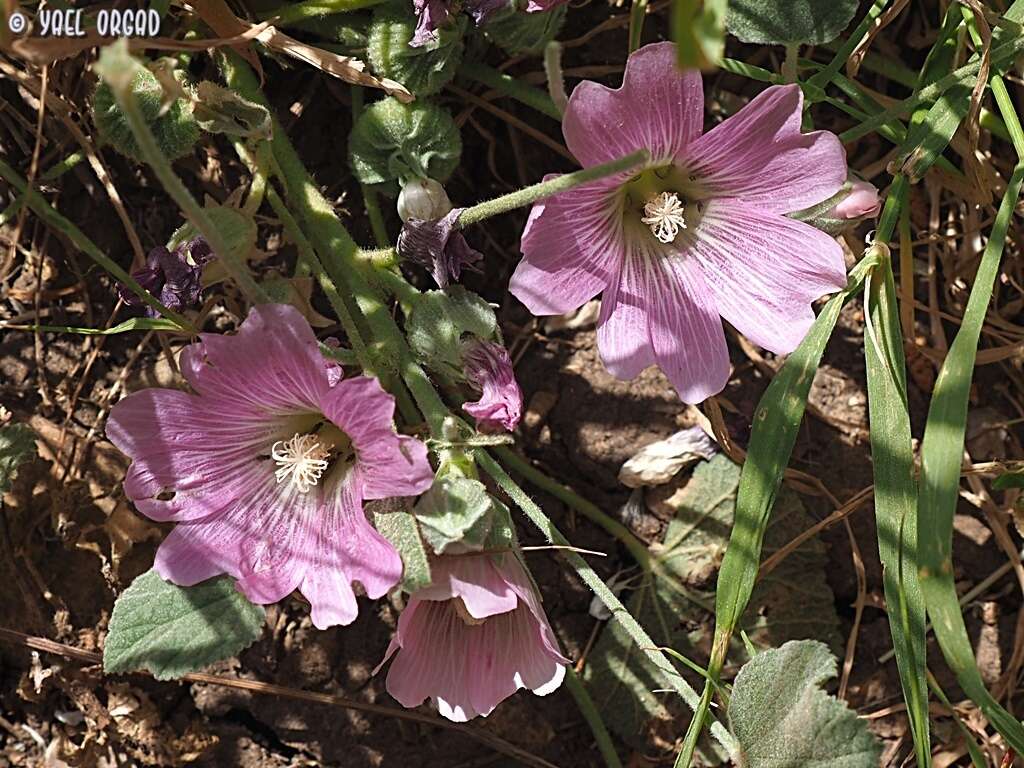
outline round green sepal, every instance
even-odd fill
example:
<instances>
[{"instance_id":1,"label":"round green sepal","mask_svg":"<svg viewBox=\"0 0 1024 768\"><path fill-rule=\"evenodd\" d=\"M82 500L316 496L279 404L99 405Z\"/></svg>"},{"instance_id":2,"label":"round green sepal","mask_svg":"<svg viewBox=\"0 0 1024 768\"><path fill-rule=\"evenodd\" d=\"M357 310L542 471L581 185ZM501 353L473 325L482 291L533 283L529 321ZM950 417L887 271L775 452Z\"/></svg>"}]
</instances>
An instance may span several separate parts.
<instances>
[{"instance_id":1,"label":"round green sepal","mask_svg":"<svg viewBox=\"0 0 1024 768\"><path fill-rule=\"evenodd\" d=\"M140 71L132 81L132 90L149 127L153 133L157 144L166 157L173 160L188 154L197 142L200 135L200 129L194 114L192 101L177 97L161 115L164 90L153 73L146 69ZM93 100L93 120L105 143L128 157L140 162L144 162L141 152L125 117L115 100L113 93L106 83L100 83L95 92Z\"/></svg>"}]
</instances>

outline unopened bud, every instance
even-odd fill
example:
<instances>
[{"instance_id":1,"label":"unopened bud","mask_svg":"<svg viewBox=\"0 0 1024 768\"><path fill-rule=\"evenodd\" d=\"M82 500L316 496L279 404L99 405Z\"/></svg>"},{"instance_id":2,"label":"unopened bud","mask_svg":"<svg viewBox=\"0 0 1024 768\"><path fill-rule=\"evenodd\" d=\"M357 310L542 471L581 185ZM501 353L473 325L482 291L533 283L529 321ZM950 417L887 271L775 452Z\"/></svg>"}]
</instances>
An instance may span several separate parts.
<instances>
[{"instance_id":1,"label":"unopened bud","mask_svg":"<svg viewBox=\"0 0 1024 768\"><path fill-rule=\"evenodd\" d=\"M398 213L403 222L407 222L411 219L423 221L432 221L442 218L451 211L453 206L442 185L432 178L410 180L402 189L398 197L397 206Z\"/></svg>"}]
</instances>

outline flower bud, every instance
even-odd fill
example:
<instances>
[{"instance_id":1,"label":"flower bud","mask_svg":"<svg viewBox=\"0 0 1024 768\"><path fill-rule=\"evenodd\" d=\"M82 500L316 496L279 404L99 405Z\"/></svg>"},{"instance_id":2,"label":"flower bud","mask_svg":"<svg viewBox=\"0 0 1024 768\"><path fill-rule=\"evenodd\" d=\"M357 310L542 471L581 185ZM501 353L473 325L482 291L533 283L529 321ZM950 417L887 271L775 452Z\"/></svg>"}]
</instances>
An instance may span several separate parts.
<instances>
[{"instance_id":1,"label":"flower bud","mask_svg":"<svg viewBox=\"0 0 1024 768\"><path fill-rule=\"evenodd\" d=\"M194 113L194 104L187 98L173 98L165 108L165 88L151 70L145 69L138 72L132 80L131 88L145 119L162 153L169 159L173 160L188 154L196 143L200 135L200 128ZM93 120L100 134L106 143L123 155L141 162L144 160L133 133L110 88L105 82L97 87L93 100ZM183 85L181 93L188 93Z\"/></svg>"},{"instance_id":2,"label":"flower bud","mask_svg":"<svg viewBox=\"0 0 1024 768\"><path fill-rule=\"evenodd\" d=\"M856 220L875 217L881 212L882 202L877 188L869 182L856 179L851 185L848 193L832 210L829 215L830 218L846 220Z\"/></svg>"},{"instance_id":3,"label":"flower bud","mask_svg":"<svg viewBox=\"0 0 1024 768\"><path fill-rule=\"evenodd\" d=\"M452 209L452 204L443 186L431 178L413 180L406 183L398 197L397 204L398 213L402 221L407 223L412 219L423 221L430 221L440 219L447 215Z\"/></svg>"}]
</instances>

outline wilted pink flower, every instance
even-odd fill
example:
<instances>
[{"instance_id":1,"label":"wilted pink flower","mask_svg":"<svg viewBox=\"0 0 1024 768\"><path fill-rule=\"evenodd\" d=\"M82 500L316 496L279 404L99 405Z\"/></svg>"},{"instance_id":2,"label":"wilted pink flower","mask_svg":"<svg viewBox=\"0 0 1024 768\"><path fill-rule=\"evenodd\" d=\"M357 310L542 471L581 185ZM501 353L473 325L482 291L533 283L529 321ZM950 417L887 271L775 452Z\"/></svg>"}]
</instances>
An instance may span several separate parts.
<instances>
[{"instance_id":1,"label":"wilted pink flower","mask_svg":"<svg viewBox=\"0 0 1024 768\"><path fill-rule=\"evenodd\" d=\"M432 561L433 585L414 593L399 619L397 631L382 664L395 655L387 676L387 691L405 707L416 707L428 698L434 699L442 716L458 722L489 714L499 703L523 687L541 696L560 687L568 660L559 652L557 641L549 625L532 582L514 553L498 555L449 556Z\"/></svg>"},{"instance_id":2,"label":"wilted pink flower","mask_svg":"<svg viewBox=\"0 0 1024 768\"><path fill-rule=\"evenodd\" d=\"M861 180L854 180L849 192L832 210L827 216L833 218L847 220L852 220L876 217L881 211L882 201L875 186L869 182Z\"/></svg>"},{"instance_id":3,"label":"wilted pink flower","mask_svg":"<svg viewBox=\"0 0 1024 768\"><path fill-rule=\"evenodd\" d=\"M508 351L501 344L480 340L472 340L462 346L462 360L466 377L471 384L482 393L478 401L465 403L462 409L476 419L478 428L483 432L513 431L519 423L523 399L522 392L515 378L514 371Z\"/></svg>"},{"instance_id":4,"label":"wilted pink flower","mask_svg":"<svg viewBox=\"0 0 1024 768\"><path fill-rule=\"evenodd\" d=\"M267 304L254 307L235 336L207 334L180 354L181 371L195 394L167 389L146 389L124 399L113 408L106 431L110 440L133 460L123 484L127 496L152 520L178 522L157 551L155 567L163 578L186 587L223 573L236 577L241 591L254 603L274 603L298 588L311 604L313 623L320 628L352 622L358 611L351 583L357 580L372 599L385 594L401 578L402 562L394 547L374 530L363 512L363 500L422 493L430 487L433 475L423 442L394 433L394 400L375 379L361 376L340 381L336 364L327 365L308 324L292 306Z\"/></svg>"},{"instance_id":5,"label":"wilted pink flower","mask_svg":"<svg viewBox=\"0 0 1024 768\"><path fill-rule=\"evenodd\" d=\"M630 56L620 90L585 81L574 89L562 125L568 147L584 167L598 165L642 148L652 153L646 167L587 184L535 204L522 239L523 259L512 278L510 289L535 315L563 315L603 292L597 342L606 367L619 378L633 378L649 365L658 364L688 404L699 402L724 388L731 370L721 316L756 343L778 354L793 351L813 321L812 301L845 285L844 253L834 239L808 225L783 216L828 199L843 186L847 173L844 149L835 135L824 131L801 135L802 96L798 85L769 87L728 120L703 134L703 87L699 73L677 71L673 43L647 45Z\"/></svg>"}]
</instances>

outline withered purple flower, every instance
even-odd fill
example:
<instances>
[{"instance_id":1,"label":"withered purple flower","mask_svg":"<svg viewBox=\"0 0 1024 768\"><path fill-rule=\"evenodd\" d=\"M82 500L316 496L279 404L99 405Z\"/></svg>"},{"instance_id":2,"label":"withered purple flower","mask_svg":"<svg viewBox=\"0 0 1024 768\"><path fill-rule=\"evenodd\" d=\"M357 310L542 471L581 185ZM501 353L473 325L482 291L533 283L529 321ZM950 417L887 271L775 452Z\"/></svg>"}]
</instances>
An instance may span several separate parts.
<instances>
[{"instance_id":1,"label":"withered purple flower","mask_svg":"<svg viewBox=\"0 0 1024 768\"><path fill-rule=\"evenodd\" d=\"M150 250L145 267L133 271L130 275L169 309L179 311L197 303L201 292L201 278L203 267L212 260L214 254L204 238L196 237L179 245L172 252L163 245ZM143 300L123 284L118 284L118 292L121 299L131 306L143 306ZM150 317L156 317L158 313L146 304L145 314Z\"/></svg>"},{"instance_id":2,"label":"withered purple flower","mask_svg":"<svg viewBox=\"0 0 1024 768\"><path fill-rule=\"evenodd\" d=\"M463 268L473 268L474 264L483 258L482 254L469 246L461 232L454 227L463 208L455 208L437 220L422 220L411 218L404 224L397 243L398 254L403 258L421 265L430 271L439 287L444 288L460 277Z\"/></svg>"}]
</instances>

